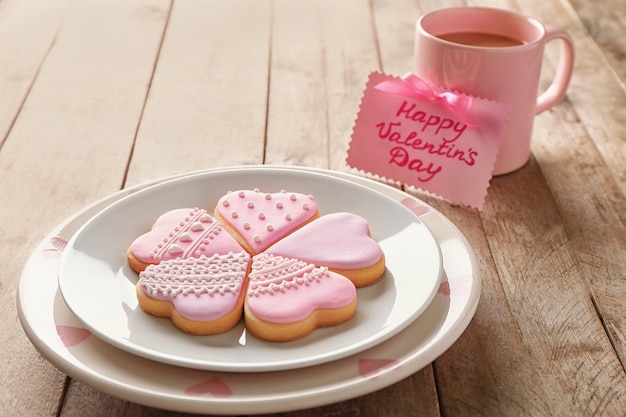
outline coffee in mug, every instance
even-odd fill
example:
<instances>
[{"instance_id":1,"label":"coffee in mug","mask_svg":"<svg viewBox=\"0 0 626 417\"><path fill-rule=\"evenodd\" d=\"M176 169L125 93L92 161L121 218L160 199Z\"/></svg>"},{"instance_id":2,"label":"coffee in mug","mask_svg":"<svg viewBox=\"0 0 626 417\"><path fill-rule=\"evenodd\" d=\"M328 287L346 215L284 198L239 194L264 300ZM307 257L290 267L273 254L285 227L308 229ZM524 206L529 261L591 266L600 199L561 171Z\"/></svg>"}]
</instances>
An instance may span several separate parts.
<instances>
[{"instance_id":1,"label":"coffee in mug","mask_svg":"<svg viewBox=\"0 0 626 417\"><path fill-rule=\"evenodd\" d=\"M438 35L439 38L450 42L466 45L482 47L506 47L522 45L525 42L507 36L495 34L479 32L452 32Z\"/></svg>"}]
</instances>

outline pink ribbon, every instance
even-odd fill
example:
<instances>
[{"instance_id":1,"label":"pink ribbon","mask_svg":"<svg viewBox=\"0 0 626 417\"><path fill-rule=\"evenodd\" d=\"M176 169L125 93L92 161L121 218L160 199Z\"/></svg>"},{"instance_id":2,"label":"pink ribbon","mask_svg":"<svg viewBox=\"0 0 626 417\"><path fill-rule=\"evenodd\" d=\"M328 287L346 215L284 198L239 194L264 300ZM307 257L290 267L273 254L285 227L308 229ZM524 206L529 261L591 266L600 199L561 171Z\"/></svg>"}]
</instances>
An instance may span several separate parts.
<instances>
[{"instance_id":1,"label":"pink ribbon","mask_svg":"<svg viewBox=\"0 0 626 417\"><path fill-rule=\"evenodd\" d=\"M479 125L472 119L471 111L473 98L463 94L446 91L438 93L426 82L414 74L410 73L400 78L396 78L379 83L374 88L378 90L392 94L404 96L429 102L438 102L455 115L457 118L470 127L476 127Z\"/></svg>"}]
</instances>

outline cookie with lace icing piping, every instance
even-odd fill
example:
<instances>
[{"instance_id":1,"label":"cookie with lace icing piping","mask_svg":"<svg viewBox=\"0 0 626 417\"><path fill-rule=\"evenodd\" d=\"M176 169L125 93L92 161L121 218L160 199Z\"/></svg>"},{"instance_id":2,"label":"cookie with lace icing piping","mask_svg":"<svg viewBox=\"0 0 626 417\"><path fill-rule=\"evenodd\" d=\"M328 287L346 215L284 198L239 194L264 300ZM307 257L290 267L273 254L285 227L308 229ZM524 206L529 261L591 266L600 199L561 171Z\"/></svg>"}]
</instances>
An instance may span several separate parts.
<instances>
[{"instance_id":1,"label":"cookie with lace icing piping","mask_svg":"<svg viewBox=\"0 0 626 417\"><path fill-rule=\"evenodd\" d=\"M343 323L350 319L356 311L357 299L356 288L349 279L324 267L319 268L312 264L294 259L263 253L253 257L244 307L246 329L255 336L268 341L281 342L291 341L304 337L317 328L333 326Z\"/></svg>"},{"instance_id":2,"label":"cookie with lace icing piping","mask_svg":"<svg viewBox=\"0 0 626 417\"><path fill-rule=\"evenodd\" d=\"M169 318L176 327L186 333L197 335L207 335L225 332L235 326L242 316L250 262L250 255L241 249L238 253L214 254L209 257L202 255L196 258L183 259L179 258L164 260L158 264L150 264L139 275L136 291L140 307L147 313L159 317Z\"/></svg>"}]
</instances>

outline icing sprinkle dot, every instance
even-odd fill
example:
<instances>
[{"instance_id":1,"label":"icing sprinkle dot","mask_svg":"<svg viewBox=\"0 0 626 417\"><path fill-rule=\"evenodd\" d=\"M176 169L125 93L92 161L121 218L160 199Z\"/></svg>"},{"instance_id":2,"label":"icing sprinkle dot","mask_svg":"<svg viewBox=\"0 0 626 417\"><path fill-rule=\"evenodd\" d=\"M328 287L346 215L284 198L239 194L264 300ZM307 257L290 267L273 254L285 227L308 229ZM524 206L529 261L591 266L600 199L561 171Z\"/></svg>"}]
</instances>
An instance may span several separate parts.
<instances>
[{"instance_id":1,"label":"icing sprinkle dot","mask_svg":"<svg viewBox=\"0 0 626 417\"><path fill-rule=\"evenodd\" d=\"M265 193L265 199L267 200L271 200L272 198L271 194L267 193L266 195Z\"/></svg>"},{"instance_id":2,"label":"icing sprinkle dot","mask_svg":"<svg viewBox=\"0 0 626 417\"><path fill-rule=\"evenodd\" d=\"M290 221L292 220L292 216L290 214L286 214L285 216L285 220Z\"/></svg>"},{"instance_id":3,"label":"icing sprinkle dot","mask_svg":"<svg viewBox=\"0 0 626 417\"><path fill-rule=\"evenodd\" d=\"M251 227L249 223L247 222L246 221L243 225L243 227L245 230L249 230Z\"/></svg>"},{"instance_id":4,"label":"icing sprinkle dot","mask_svg":"<svg viewBox=\"0 0 626 417\"><path fill-rule=\"evenodd\" d=\"M238 215L237 211L234 210L230 213L232 218L237 218L238 216Z\"/></svg>"},{"instance_id":5,"label":"icing sprinkle dot","mask_svg":"<svg viewBox=\"0 0 626 417\"><path fill-rule=\"evenodd\" d=\"M224 207L228 207L230 206L230 202L228 200L224 200L222 204Z\"/></svg>"},{"instance_id":6,"label":"icing sprinkle dot","mask_svg":"<svg viewBox=\"0 0 626 417\"><path fill-rule=\"evenodd\" d=\"M282 209L283 207L283 203L279 201L275 203L277 204L275 205L277 209Z\"/></svg>"},{"instance_id":7,"label":"icing sprinkle dot","mask_svg":"<svg viewBox=\"0 0 626 417\"><path fill-rule=\"evenodd\" d=\"M308 209L310 208L308 203L303 203L302 205L302 209L306 211L310 210Z\"/></svg>"},{"instance_id":8,"label":"icing sprinkle dot","mask_svg":"<svg viewBox=\"0 0 626 417\"><path fill-rule=\"evenodd\" d=\"M296 201L296 199L297 199L295 194L291 194L289 198L290 198L291 201Z\"/></svg>"},{"instance_id":9,"label":"icing sprinkle dot","mask_svg":"<svg viewBox=\"0 0 626 417\"><path fill-rule=\"evenodd\" d=\"M243 198L245 197L245 193L244 191L240 191L238 194L239 198Z\"/></svg>"},{"instance_id":10,"label":"icing sprinkle dot","mask_svg":"<svg viewBox=\"0 0 626 417\"><path fill-rule=\"evenodd\" d=\"M255 235L254 234L253 239L255 243L259 243L261 240L261 239L259 235Z\"/></svg>"},{"instance_id":11,"label":"icing sprinkle dot","mask_svg":"<svg viewBox=\"0 0 626 417\"><path fill-rule=\"evenodd\" d=\"M261 211L258 215L258 217L260 220L264 220L266 217L266 215L262 212Z\"/></svg>"},{"instance_id":12,"label":"icing sprinkle dot","mask_svg":"<svg viewBox=\"0 0 626 417\"><path fill-rule=\"evenodd\" d=\"M247 204L247 207L251 209L254 208L254 203L251 201L250 200Z\"/></svg>"},{"instance_id":13,"label":"icing sprinkle dot","mask_svg":"<svg viewBox=\"0 0 626 417\"><path fill-rule=\"evenodd\" d=\"M274 228L273 227L271 224L269 224L266 226L266 230L271 232L271 230L272 232Z\"/></svg>"}]
</instances>

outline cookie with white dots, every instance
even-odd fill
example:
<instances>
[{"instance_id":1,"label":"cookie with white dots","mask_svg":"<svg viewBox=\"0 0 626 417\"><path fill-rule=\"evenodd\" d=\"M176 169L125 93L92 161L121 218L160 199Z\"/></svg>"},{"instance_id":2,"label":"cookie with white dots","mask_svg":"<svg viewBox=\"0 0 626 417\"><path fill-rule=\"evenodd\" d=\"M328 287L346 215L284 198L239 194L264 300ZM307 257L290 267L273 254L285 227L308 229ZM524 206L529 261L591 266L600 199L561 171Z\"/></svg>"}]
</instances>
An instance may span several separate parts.
<instances>
[{"instance_id":1,"label":"cookie with white dots","mask_svg":"<svg viewBox=\"0 0 626 417\"><path fill-rule=\"evenodd\" d=\"M265 193L257 189L252 190L242 190L229 192L220 199L215 209L214 215L248 252L253 255L260 253L270 246L306 224L319 217L317 204L312 196L299 193L283 191L276 193Z\"/></svg>"}]
</instances>

